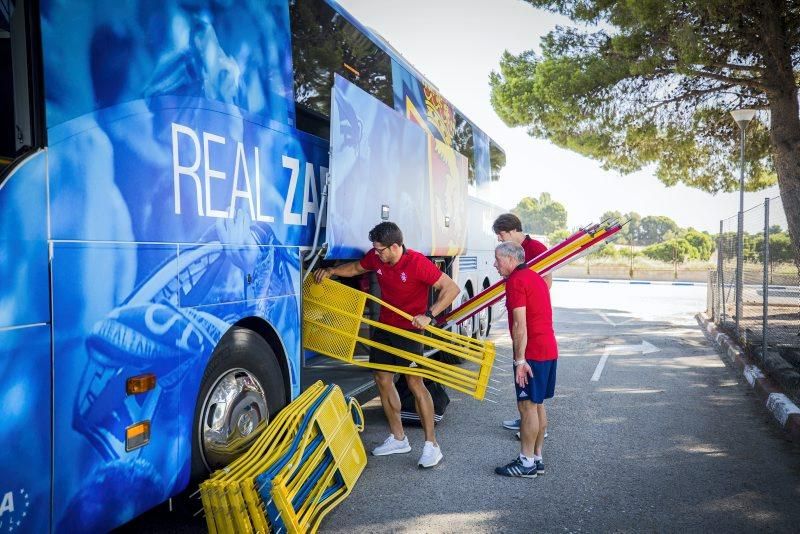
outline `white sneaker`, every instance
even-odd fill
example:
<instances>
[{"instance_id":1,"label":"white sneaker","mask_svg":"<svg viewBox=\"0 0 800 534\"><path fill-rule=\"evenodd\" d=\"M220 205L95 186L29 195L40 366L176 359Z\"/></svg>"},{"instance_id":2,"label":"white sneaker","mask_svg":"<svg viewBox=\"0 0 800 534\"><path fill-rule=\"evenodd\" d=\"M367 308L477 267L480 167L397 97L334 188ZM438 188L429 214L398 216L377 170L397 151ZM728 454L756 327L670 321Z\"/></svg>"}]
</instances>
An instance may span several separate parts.
<instances>
[{"instance_id":1,"label":"white sneaker","mask_svg":"<svg viewBox=\"0 0 800 534\"><path fill-rule=\"evenodd\" d=\"M423 448L423 451L418 463L419 467L424 468L429 468L438 464L443 458L439 445L434 445L432 442L426 441Z\"/></svg>"},{"instance_id":2,"label":"white sneaker","mask_svg":"<svg viewBox=\"0 0 800 534\"><path fill-rule=\"evenodd\" d=\"M386 439L382 445L378 446L371 451L374 456L381 456L394 454L407 453L411 451L411 446L406 435L403 440L397 440L392 433L387 439Z\"/></svg>"}]
</instances>

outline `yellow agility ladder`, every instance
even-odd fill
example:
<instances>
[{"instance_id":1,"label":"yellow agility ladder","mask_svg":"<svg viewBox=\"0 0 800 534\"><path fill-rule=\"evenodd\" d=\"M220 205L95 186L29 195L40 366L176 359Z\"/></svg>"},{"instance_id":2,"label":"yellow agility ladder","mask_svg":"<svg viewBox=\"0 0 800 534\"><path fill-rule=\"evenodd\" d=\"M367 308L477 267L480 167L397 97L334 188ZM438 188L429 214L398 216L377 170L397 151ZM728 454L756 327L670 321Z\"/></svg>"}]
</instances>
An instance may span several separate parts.
<instances>
[{"instance_id":1,"label":"yellow agility ladder","mask_svg":"<svg viewBox=\"0 0 800 534\"><path fill-rule=\"evenodd\" d=\"M418 376L432 380L482 400L485 395L495 355L495 348L493 342L477 340L454 332L429 326L424 329L427 335L398 328L365 318L363 314L367 300L374 301L411 321L411 316L371 295L328 279L318 284L309 276L303 286L303 348L362 367ZM421 343L424 347L452 355L477 365L476 370L445 363L374 341L360 334L362 325L372 326ZM366 362L354 358L356 346L359 342L371 347L375 347L414 363L411 367Z\"/></svg>"},{"instance_id":2,"label":"yellow agility ladder","mask_svg":"<svg viewBox=\"0 0 800 534\"><path fill-rule=\"evenodd\" d=\"M363 428L363 415L357 402L352 398L348 404L337 385L326 386L320 380L300 395L277 415L245 454L201 484L200 491L210 533L315 532L323 517L349 494L366 464L366 454L358 434Z\"/></svg>"}]
</instances>

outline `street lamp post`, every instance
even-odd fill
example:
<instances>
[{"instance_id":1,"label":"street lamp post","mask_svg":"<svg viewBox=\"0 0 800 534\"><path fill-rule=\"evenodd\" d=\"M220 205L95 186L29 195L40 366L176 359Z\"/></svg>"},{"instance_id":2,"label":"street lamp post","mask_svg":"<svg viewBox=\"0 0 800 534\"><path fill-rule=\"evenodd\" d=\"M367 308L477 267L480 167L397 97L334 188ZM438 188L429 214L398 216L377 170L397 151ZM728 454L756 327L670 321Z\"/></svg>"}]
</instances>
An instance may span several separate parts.
<instances>
[{"instance_id":1,"label":"street lamp post","mask_svg":"<svg viewBox=\"0 0 800 534\"><path fill-rule=\"evenodd\" d=\"M737 337L741 340L742 338L740 330L740 319L742 315L743 299L743 219L745 155L745 131L748 124L754 117L756 111L752 109L741 109L731 111L731 115L740 128L740 172L738 226L737 231L737 257L736 276L735 281L736 285L735 302L736 309L735 326Z\"/></svg>"}]
</instances>

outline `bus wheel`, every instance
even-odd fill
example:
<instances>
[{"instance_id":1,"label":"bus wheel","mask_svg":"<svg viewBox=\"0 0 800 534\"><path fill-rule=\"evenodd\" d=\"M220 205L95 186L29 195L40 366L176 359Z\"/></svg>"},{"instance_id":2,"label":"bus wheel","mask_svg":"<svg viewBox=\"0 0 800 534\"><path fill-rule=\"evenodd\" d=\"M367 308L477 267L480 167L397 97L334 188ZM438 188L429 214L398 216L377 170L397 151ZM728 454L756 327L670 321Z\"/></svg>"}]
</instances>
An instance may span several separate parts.
<instances>
[{"instance_id":1,"label":"bus wheel","mask_svg":"<svg viewBox=\"0 0 800 534\"><path fill-rule=\"evenodd\" d=\"M472 317L458 325L458 333L467 337L473 337L475 330L475 319L476 318ZM462 292L462 295L457 306L461 306L471 298L471 296L466 289Z\"/></svg>"},{"instance_id":2,"label":"bus wheel","mask_svg":"<svg viewBox=\"0 0 800 534\"><path fill-rule=\"evenodd\" d=\"M486 339L489 333L491 326L491 311L488 306L476 314L475 320L477 327L475 328L476 338L480 340Z\"/></svg>"},{"instance_id":3,"label":"bus wheel","mask_svg":"<svg viewBox=\"0 0 800 534\"><path fill-rule=\"evenodd\" d=\"M246 451L271 418L285 405L285 390L281 370L271 347L258 333L245 328L233 327L216 348L204 373L195 409L192 448L192 477L198 479L215 470L225 466Z\"/></svg>"}]
</instances>

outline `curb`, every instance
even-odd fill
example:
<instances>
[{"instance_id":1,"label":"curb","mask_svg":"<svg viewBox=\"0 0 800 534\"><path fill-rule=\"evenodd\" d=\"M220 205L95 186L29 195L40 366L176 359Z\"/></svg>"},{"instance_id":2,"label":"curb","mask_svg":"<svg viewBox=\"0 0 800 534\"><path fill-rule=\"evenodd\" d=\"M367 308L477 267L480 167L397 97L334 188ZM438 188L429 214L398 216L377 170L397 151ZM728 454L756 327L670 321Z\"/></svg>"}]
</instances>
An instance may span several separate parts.
<instances>
[{"instance_id":1,"label":"curb","mask_svg":"<svg viewBox=\"0 0 800 534\"><path fill-rule=\"evenodd\" d=\"M749 385L773 416L780 426L787 434L788 439L796 443L800 443L800 410L763 372L728 335L719 331L716 325L703 312L696 314L695 318L706 336L722 352L738 371L742 373Z\"/></svg>"},{"instance_id":2,"label":"curb","mask_svg":"<svg viewBox=\"0 0 800 534\"><path fill-rule=\"evenodd\" d=\"M576 278L553 278L553 282L593 283L612 284L650 285L692 286L706 286L707 282L686 282L676 281L672 282L666 281L627 280L621 279L608 279Z\"/></svg>"}]
</instances>

